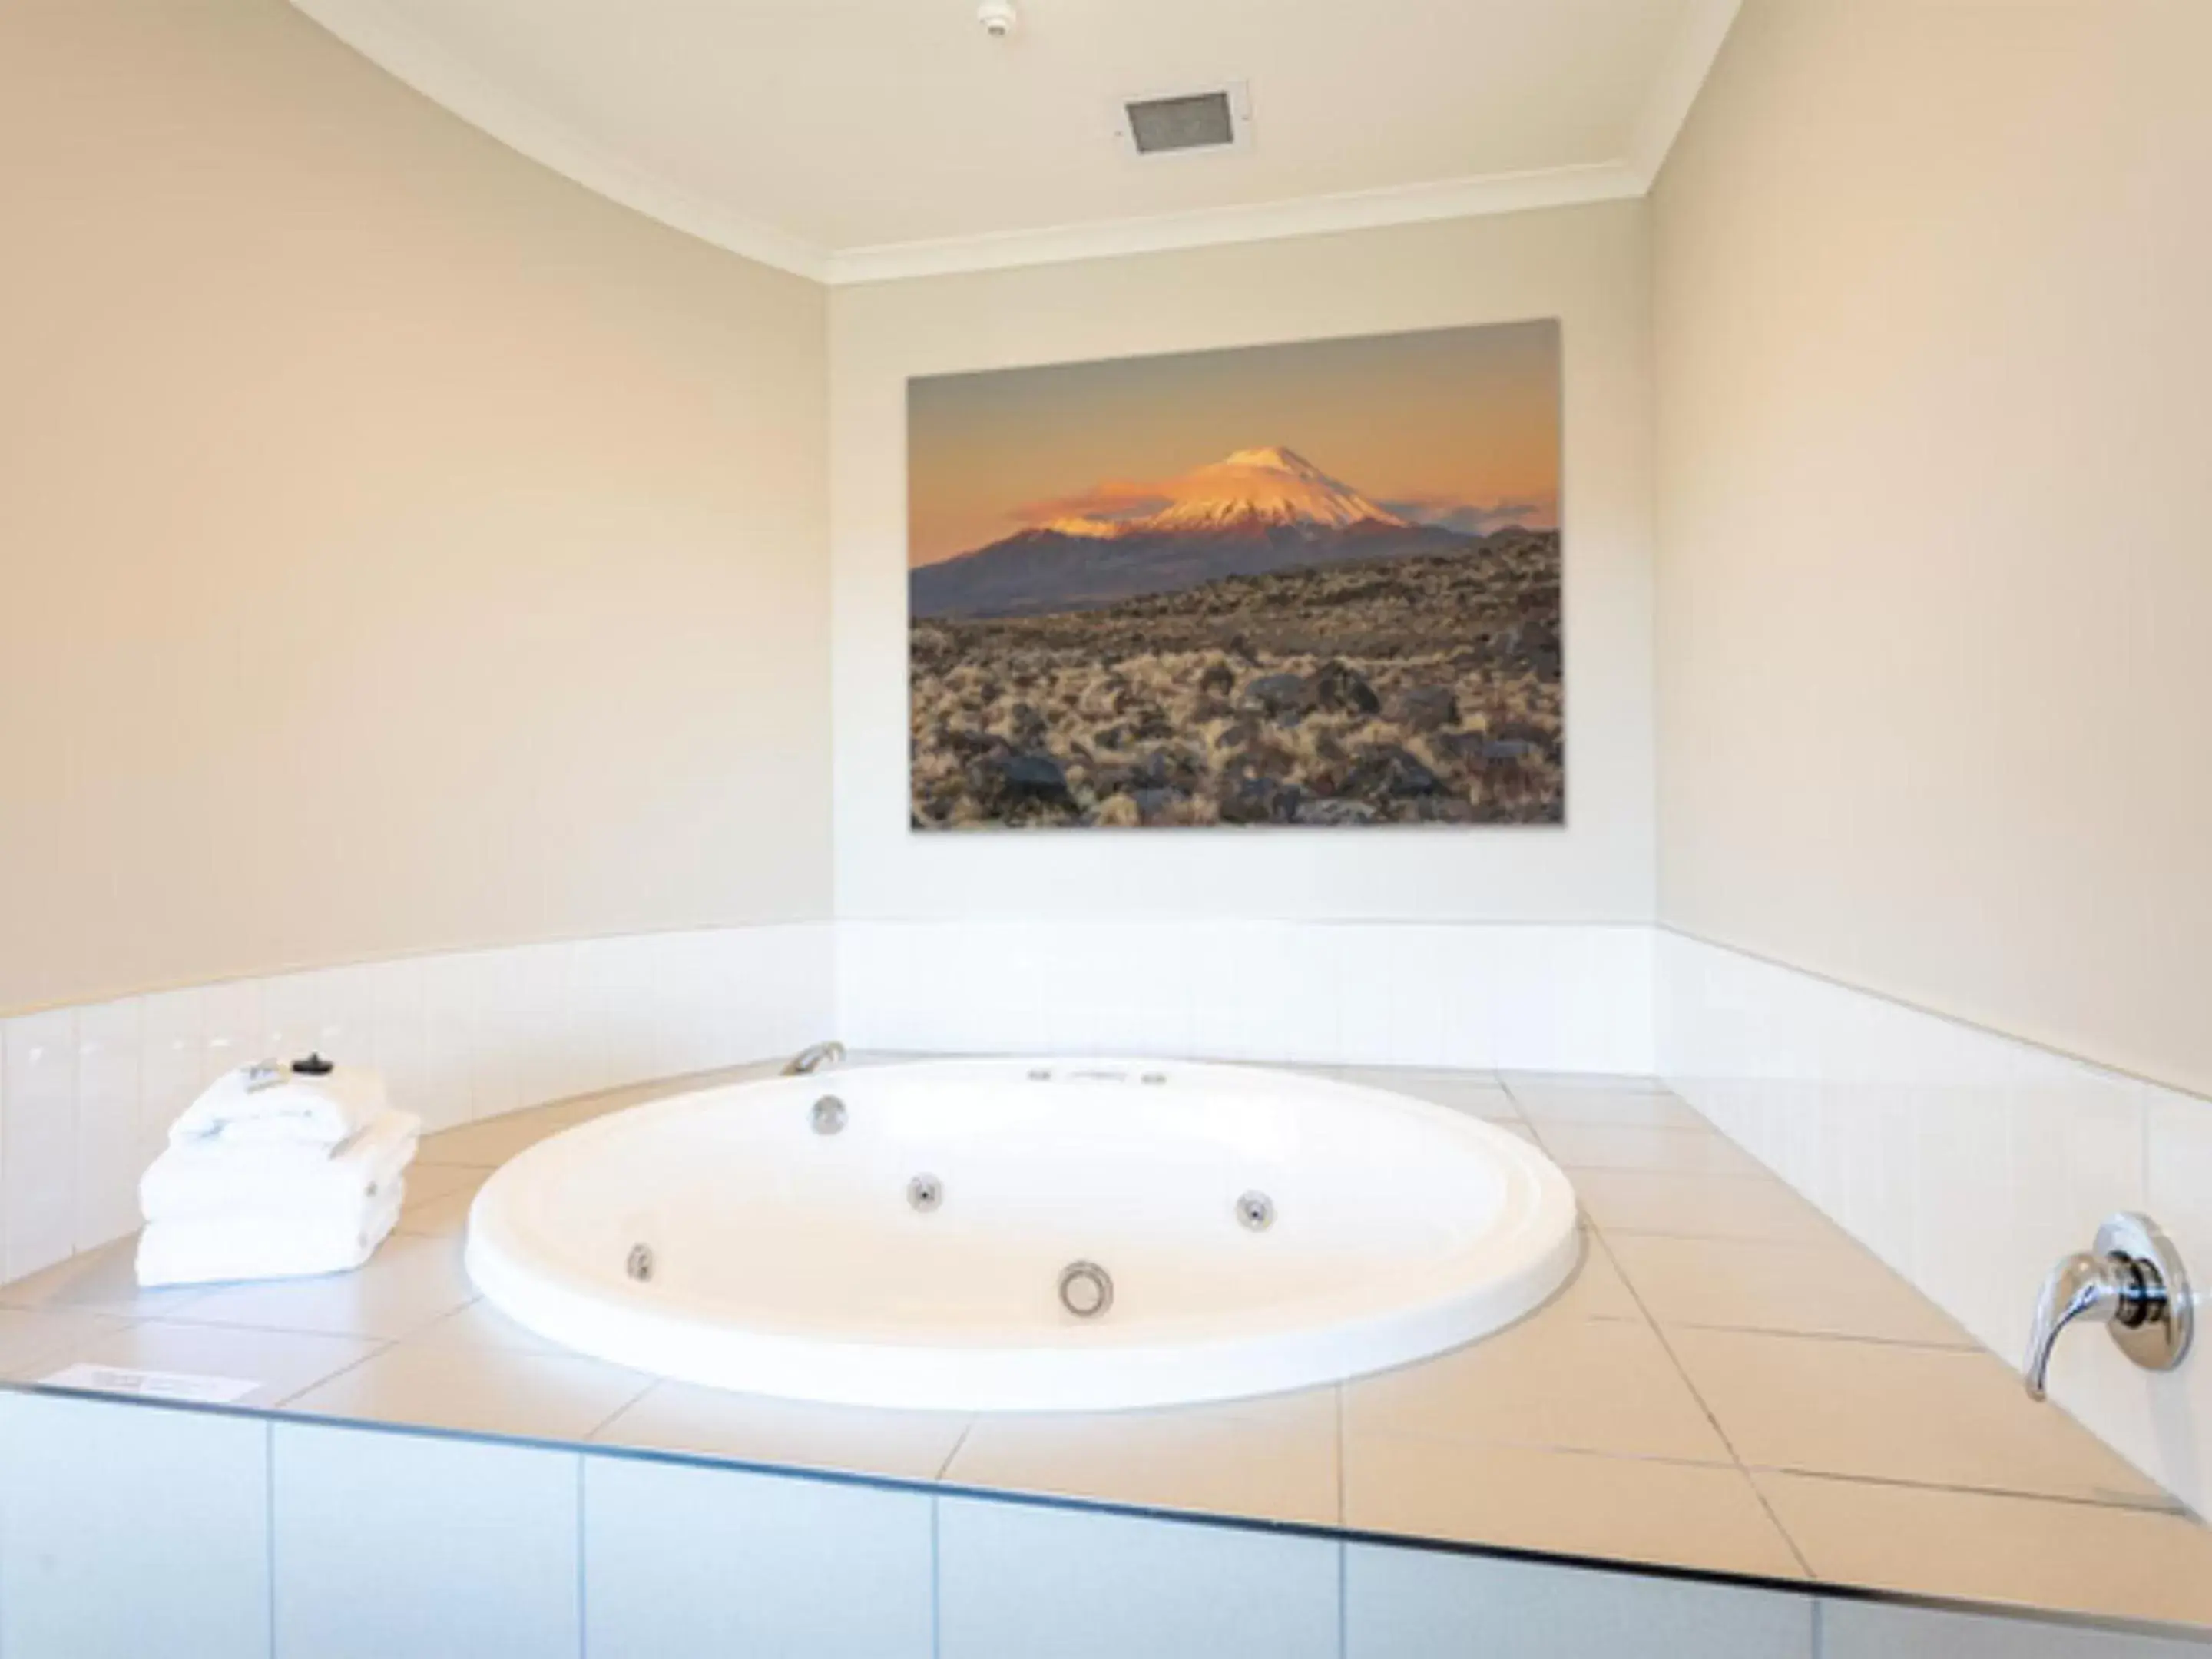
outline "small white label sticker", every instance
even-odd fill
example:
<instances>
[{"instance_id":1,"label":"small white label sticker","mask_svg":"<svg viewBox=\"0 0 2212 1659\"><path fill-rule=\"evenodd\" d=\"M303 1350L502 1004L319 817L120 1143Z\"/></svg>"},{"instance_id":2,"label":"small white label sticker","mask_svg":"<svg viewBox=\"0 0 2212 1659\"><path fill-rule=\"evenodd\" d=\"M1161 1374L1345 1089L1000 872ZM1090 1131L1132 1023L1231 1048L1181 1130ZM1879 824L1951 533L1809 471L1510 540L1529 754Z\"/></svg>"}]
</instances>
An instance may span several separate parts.
<instances>
[{"instance_id":1,"label":"small white label sticker","mask_svg":"<svg viewBox=\"0 0 2212 1659\"><path fill-rule=\"evenodd\" d=\"M42 1379L46 1386L125 1395L143 1398L202 1403L234 1403L261 1388L260 1382L211 1376L156 1371L77 1363Z\"/></svg>"}]
</instances>

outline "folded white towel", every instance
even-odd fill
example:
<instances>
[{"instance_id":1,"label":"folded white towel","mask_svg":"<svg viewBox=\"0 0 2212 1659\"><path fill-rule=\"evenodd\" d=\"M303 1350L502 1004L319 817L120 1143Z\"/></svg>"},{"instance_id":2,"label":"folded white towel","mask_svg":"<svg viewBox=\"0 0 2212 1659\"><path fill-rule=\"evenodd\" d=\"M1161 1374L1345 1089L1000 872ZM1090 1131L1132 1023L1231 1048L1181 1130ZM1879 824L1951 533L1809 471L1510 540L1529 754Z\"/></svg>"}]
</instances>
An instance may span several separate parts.
<instances>
[{"instance_id":1,"label":"folded white towel","mask_svg":"<svg viewBox=\"0 0 2212 1659\"><path fill-rule=\"evenodd\" d=\"M350 1216L382 1195L399 1177L416 1153L421 1121L414 1114L386 1109L351 1140L331 1149L310 1142L234 1144L227 1133L168 1146L145 1172L139 1183L142 1213L149 1224L247 1212L264 1215Z\"/></svg>"},{"instance_id":2,"label":"folded white towel","mask_svg":"<svg viewBox=\"0 0 2212 1659\"><path fill-rule=\"evenodd\" d=\"M374 1203L343 1214L312 1218L249 1214L155 1223L140 1234L136 1274L141 1286L308 1276L349 1271L362 1265L390 1232L398 1218L404 1190L402 1180Z\"/></svg>"},{"instance_id":3,"label":"folded white towel","mask_svg":"<svg viewBox=\"0 0 2212 1659\"><path fill-rule=\"evenodd\" d=\"M216 1080L172 1125L168 1135L172 1146L199 1142L218 1135L233 1144L306 1143L331 1148L358 1134L386 1105L385 1085L375 1070L342 1065L316 1075L265 1061L231 1071Z\"/></svg>"}]
</instances>

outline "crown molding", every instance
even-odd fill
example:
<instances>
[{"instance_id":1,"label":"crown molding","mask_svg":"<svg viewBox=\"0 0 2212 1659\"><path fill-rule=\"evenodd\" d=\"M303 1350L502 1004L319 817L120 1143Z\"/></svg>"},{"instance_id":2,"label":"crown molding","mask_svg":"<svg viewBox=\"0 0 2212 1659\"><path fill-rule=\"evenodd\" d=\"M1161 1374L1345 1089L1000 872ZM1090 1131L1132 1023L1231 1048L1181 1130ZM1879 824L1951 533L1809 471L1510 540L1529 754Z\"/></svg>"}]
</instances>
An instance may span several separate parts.
<instances>
[{"instance_id":1,"label":"crown molding","mask_svg":"<svg viewBox=\"0 0 2212 1659\"><path fill-rule=\"evenodd\" d=\"M1640 178L1646 191L1655 184L1741 9L1741 0L1690 0L1682 24L1646 98L1645 105L1631 134L1626 164Z\"/></svg>"},{"instance_id":2,"label":"crown molding","mask_svg":"<svg viewBox=\"0 0 2212 1659\"><path fill-rule=\"evenodd\" d=\"M828 285L867 283L1352 231L1638 198L1648 193L1733 23L1742 0L1693 0L1637 122L1624 160L1153 216L836 250L728 211L621 159L489 81L475 70L395 21L378 0L289 0L292 5L345 45L452 114L569 180L668 226L743 257Z\"/></svg>"},{"instance_id":3,"label":"crown molding","mask_svg":"<svg viewBox=\"0 0 2212 1659\"><path fill-rule=\"evenodd\" d=\"M593 191L678 230L757 262L819 282L828 279L828 251L802 238L732 213L621 160L542 112L500 89L472 68L396 22L375 0L289 0L293 6L351 49L445 110L526 157Z\"/></svg>"},{"instance_id":4,"label":"crown molding","mask_svg":"<svg viewBox=\"0 0 2212 1659\"><path fill-rule=\"evenodd\" d=\"M1443 181L1396 188L1018 232L842 250L830 253L827 279L833 285L882 282L1404 225L1632 198L1643 194L1644 183L1625 166L1600 164Z\"/></svg>"}]
</instances>

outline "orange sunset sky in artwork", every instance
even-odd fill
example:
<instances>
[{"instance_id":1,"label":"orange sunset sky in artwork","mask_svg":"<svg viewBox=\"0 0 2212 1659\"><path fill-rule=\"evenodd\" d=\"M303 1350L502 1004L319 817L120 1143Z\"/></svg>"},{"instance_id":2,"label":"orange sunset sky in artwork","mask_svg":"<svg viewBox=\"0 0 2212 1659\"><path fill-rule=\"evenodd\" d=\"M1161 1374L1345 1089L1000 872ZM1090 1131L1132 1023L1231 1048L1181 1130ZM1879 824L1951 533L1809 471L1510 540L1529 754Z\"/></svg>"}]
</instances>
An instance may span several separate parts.
<instances>
[{"instance_id":1,"label":"orange sunset sky in artwork","mask_svg":"<svg viewBox=\"0 0 2212 1659\"><path fill-rule=\"evenodd\" d=\"M1161 504L1160 483L1239 450L1279 445L1403 517L1471 528L1557 526L1560 481L1560 335L1556 321L1536 321L916 379L909 383L909 564L924 565L972 551L1027 526L1073 514L1115 518Z\"/></svg>"}]
</instances>

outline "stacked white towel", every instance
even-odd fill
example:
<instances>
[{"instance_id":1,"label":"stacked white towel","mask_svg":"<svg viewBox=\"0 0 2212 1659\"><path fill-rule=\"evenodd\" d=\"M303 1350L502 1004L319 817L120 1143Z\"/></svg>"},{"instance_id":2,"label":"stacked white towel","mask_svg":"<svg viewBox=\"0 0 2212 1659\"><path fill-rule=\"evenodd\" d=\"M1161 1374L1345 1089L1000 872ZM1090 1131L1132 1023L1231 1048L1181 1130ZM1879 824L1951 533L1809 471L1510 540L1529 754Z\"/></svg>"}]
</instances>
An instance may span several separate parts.
<instances>
[{"instance_id":1,"label":"stacked white towel","mask_svg":"<svg viewBox=\"0 0 2212 1659\"><path fill-rule=\"evenodd\" d=\"M264 1062L224 1075L172 1126L168 1146L140 1180L140 1198L147 1224L140 1237L137 1274L142 1285L301 1276L348 1271L365 1262L395 1224L404 1194L404 1171L416 1153L420 1120L388 1106L381 1079L368 1069L314 1062L289 1067Z\"/></svg>"}]
</instances>

